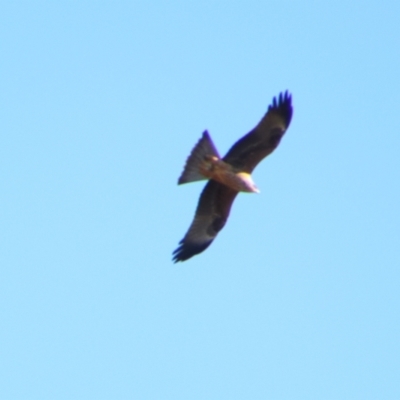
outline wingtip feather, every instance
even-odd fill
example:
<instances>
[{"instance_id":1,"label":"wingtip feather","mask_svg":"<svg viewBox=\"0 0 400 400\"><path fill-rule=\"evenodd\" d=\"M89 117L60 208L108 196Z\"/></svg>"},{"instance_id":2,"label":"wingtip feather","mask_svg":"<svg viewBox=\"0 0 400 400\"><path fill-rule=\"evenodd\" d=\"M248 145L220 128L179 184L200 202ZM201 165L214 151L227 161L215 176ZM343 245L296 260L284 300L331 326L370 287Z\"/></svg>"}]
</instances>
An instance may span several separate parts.
<instances>
[{"instance_id":1,"label":"wingtip feather","mask_svg":"<svg viewBox=\"0 0 400 400\"><path fill-rule=\"evenodd\" d=\"M202 252L207 249L212 242L213 240L204 243L198 244L188 243L183 240L182 239L179 243L179 247L173 252L173 258L172 260L174 263L181 262L185 261L194 256Z\"/></svg>"},{"instance_id":2,"label":"wingtip feather","mask_svg":"<svg viewBox=\"0 0 400 400\"><path fill-rule=\"evenodd\" d=\"M285 92L281 92L278 96L273 98L272 104L269 106L268 110L271 111L275 111L282 115L284 118L287 126L289 125L292 118L293 112L292 101L292 97L291 93L287 90Z\"/></svg>"}]
</instances>

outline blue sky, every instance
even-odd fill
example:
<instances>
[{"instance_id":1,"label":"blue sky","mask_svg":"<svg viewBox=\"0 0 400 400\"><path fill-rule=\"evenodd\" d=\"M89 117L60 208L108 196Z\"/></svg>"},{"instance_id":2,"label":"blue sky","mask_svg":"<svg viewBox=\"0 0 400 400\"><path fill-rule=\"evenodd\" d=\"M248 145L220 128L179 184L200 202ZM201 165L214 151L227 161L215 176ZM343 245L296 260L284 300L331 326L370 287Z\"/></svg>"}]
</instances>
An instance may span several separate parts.
<instances>
[{"instance_id":1,"label":"blue sky","mask_svg":"<svg viewBox=\"0 0 400 400\"><path fill-rule=\"evenodd\" d=\"M0 8L0 126L1 220L0 285L0 399L400 399L400 244L400 126L399 117L400 95L400 3L393 1L302 1L104 2L3 2ZM227 225L207 251L184 263L173 265L170 256L190 224L203 183L176 186L186 157L204 129L208 129L221 154L257 123L274 97L287 88L293 95L294 117L278 150L260 164L253 175L261 195L242 194L236 199Z\"/></svg>"}]
</instances>

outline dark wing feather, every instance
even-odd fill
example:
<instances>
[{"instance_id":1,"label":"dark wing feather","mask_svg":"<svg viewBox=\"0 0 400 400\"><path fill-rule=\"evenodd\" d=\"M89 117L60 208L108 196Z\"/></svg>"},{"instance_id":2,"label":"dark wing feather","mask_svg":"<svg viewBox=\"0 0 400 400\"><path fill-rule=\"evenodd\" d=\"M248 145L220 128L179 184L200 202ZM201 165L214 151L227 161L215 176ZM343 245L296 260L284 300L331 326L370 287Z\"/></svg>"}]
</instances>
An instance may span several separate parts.
<instances>
[{"instance_id":1,"label":"dark wing feather","mask_svg":"<svg viewBox=\"0 0 400 400\"><path fill-rule=\"evenodd\" d=\"M274 151L279 144L281 139L290 123L293 111L291 103L291 95L287 92L281 93L278 98L274 98L272 103L269 107L267 112L257 126L246 135L237 141L231 148L223 159L226 162L246 172L251 173L260 161Z\"/></svg>"},{"instance_id":2,"label":"dark wing feather","mask_svg":"<svg viewBox=\"0 0 400 400\"><path fill-rule=\"evenodd\" d=\"M184 238L180 241L179 246L173 253L173 262L184 261L197 254L202 252L210 245L217 235L219 231L223 228L228 218L232 203L238 192L233 190L226 186L212 180L210 180L206 185L201 194L193 222L190 227Z\"/></svg>"}]
</instances>

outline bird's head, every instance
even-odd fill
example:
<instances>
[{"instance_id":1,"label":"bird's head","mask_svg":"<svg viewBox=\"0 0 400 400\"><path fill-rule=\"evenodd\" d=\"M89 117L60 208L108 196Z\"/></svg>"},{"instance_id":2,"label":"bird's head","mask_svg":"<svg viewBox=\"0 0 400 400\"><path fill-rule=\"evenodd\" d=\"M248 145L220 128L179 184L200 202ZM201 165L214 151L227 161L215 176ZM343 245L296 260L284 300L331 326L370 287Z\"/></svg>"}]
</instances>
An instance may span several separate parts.
<instances>
[{"instance_id":1,"label":"bird's head","mask_svg":"<svg viewBox=\"0 0 400 400\"><path fill-rule=\"evenodd\" d=\"M244 192L255 193L260 193L260 191L256 185L255 184L250 174L245 172L240 172L236 174L240 179L243 185L243 190Z\"/></svg>"}]
</instances>

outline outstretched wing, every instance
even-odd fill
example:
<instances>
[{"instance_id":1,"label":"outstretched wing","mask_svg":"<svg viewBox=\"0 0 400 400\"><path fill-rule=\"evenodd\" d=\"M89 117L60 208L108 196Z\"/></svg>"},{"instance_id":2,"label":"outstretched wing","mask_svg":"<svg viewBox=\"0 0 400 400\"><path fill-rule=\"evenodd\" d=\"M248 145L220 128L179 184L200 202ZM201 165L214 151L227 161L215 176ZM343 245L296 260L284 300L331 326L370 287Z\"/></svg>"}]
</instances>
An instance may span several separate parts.
<instances>
[{"instance_id":1,"label":"outstretched wing","mask_svg":"<svg viewBox=\"0 0 400 400\"><path fill-rule=\"evenodd\" d=\"M281 139L288 127L290 123L293 111L291 103L291 95L287 92L281 93L278 98L274 98L272 103L269 107L267 112L256 127L246 135L237 141L231 148L223 159L226 162L240 169L245 172L251 173L260 161L274 151L279 144Z\"/></svg>"},{"instance_id":2,"label":"outstretched wing","mask_svg":"<svg viewBox=\"0 0 400 400\"><path fill-rule=\"evenodd\" d=\"M197 254L202 252L210 245L217 235L219 231L223 228L228 218L232 203L238 192L233 190L226 186L212 180L210 180L206 185L203 190L199 200L194 219L189 229L184 238L180 241L179 246L173 253L173 262L184 261Z\"/></svg>"}]
</instances>

